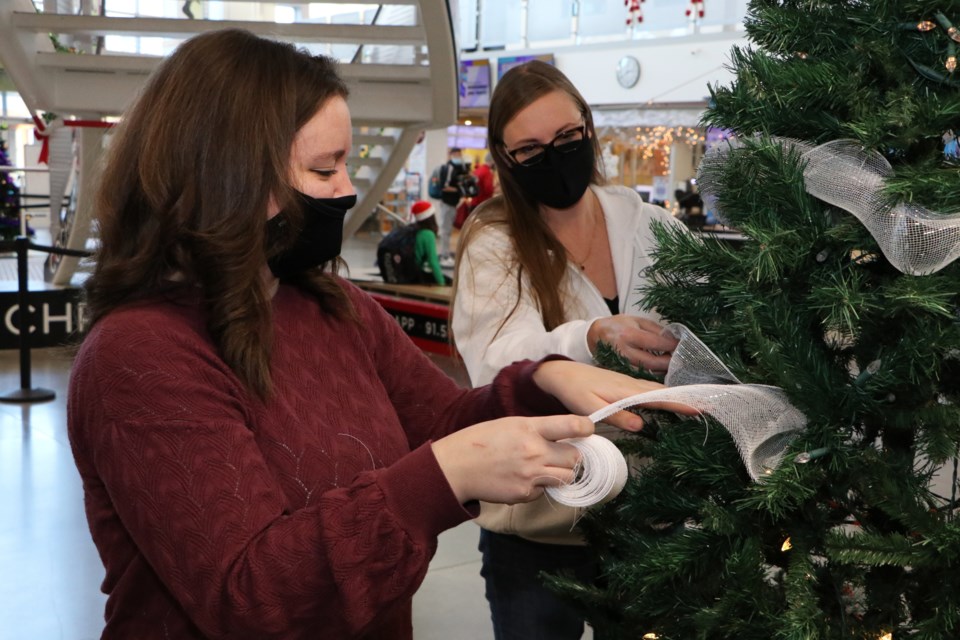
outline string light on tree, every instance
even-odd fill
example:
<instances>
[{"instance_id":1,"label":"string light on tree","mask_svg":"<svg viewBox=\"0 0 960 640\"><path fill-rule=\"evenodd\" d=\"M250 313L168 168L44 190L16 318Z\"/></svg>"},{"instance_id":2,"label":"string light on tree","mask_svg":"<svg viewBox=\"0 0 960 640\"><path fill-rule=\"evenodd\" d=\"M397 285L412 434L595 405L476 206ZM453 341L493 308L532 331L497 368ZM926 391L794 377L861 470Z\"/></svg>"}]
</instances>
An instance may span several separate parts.
<instances>
[{"instance_id":1,"label":"string light on tree","mask_svg":"<svg viewBox=\"0 0 960 640\"><path fill-rule=\"evenodd\" d=\"M955 42L960 43L960 33L957 29L942 12L936 12L935 15L936 20L942 28L946 30L948 36Z\"/></svg>"},{"instance_id":2,"label":"string light on tree","mask_svg":"<svg viewBox=\"0 0 960 640\"><path fill-rule=\"evenodd\" d=\"M948 46L947 57L943 65L951 75L957 69L957 50L956 43L960 43L960 32L942 12L936 12L934 16L936 22L925 19L915 23L901 24L902 28L910 30L915 29L920 32L924 33L932 31L939 25L944 30L951 41ZM911 61L914 67L924 75L931 76L935 79L940 80L937 73L930 69Z\"/></svg>"},{"instance_id":3,"label":"string light on tree","mask_svg":"<svg viewBox=\"0 0 960 640\"><path fill-rule=\"evenodd\" d=\"M806 464L825 455L829 452L829 448L820 448L809 451L805 451L798 454L797 455L794 460L798 464Z\"/></svg>"}]
</instances>

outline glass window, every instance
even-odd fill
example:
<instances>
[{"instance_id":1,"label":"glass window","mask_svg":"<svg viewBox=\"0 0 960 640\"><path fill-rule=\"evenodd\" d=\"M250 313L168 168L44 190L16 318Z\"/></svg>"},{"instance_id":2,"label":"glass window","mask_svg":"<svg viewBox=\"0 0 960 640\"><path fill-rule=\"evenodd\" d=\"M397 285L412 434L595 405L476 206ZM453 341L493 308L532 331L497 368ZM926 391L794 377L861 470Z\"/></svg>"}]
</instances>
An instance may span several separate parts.
<instances>
[{"instance_id":1,"label":"glass window","mask_svg":"<svg viewBox=\"0 0 960 640\"><path fill-rule=\"evenodd\" d=\"M521 44L520 19L522 13L521 0L484 0L481 13L480 33L481 47L488 48L503 47Z\"/></svg>"},{"instance_id":2,"label":"glass window","mask_svg":"<svg viewBox=\"0 0 960 640\"><path fill-rule=\"evenodd\" d=\"M277 23L291 24L295 22L297 18L297 13L295 8L291 6L281 5L276 5L274 8L274 21Z\"/></svg>"},{"instance_id":3,"label":"glass window","mask_svg":"<svg viewBox=\"0 0 960 640\"><path fill-rule=\"evenodd\" d=\"M141 37L139 40L139 53L149 55L164 56L170 51L171 47L167 45L167 39L160 37Z\"/></svg>"},{"instance_id":4,"label":"glass window","mask_svg":"<svg viewBox=\"0 0 960 640\"><path fill-rule=\"evenodd\" d=\"M19 94L15 92L5 92L3 97L5 109L3 115L7 117L16 118L30 118L31 115L25 103Z\"/></svg>"},{"instance_id":5,"label":"glass window","mask_svg":"<svg viewBox=\"0 0 960 640\"><path fill-rule=\"evenodd\" d=\"M124 16L129 17L137 14L137 0L110 0L105 6L105 15L110 16Z\"/></svg>"},{"instance_id":6,"label":"glass window","mask_svg":"<svg viewBox=\"0 0 960 640\"><path fill-rule=\"evenodd\" d=\"M726 0L722 3L705 3L704 9L705 13L704 18L700 20L700 24L705 26L712 25L724 26L729 25L736 25L742 23L747 11L748 0Z\"/></svg>"},{"instance_id":7,"label":"glass window","mask_svg":"<svg viewBox=\"0 0 960 640\"><path fill-rule=\"evenodd\" d=\"M117 53L127 53L134 54L138 53L138 38L132 36L106 35L104 38L104 47L106 51Z\"/></svg>"},{"instance_id":8,"label":"glass window","mask_svg":"<svg viewBox=\"0 0 960 640\"><path fill-rule=\"evenodd\" d=\"M527 39L532 42L538 41L567 39L571 36L572 8L572 0L528 0L528 17L527 22L528 28Z\"/></svg>"},{"instance_id":9,"label":"glass window","mask_svg":"<svg viewBox=\"0 0 960 640\"><path fill-rule=\"evenodd\" d=\"M478 0L460 0L458 7L459 14L456 18L458 27L457 32L457 47L461 50L474 50L478 47L477 30L477 22Z\"/></svg>"},{"instance_id":10,"label":"glass window","mask_svg":"<svg viewBox=\"0 0 960 640\"><path fill-rule=\"evenodd\" d=\"M332 13L328 15L329 24L337 24L354 25L368 23L372 18L374 12L371 12L369 19L365 20L362 11L346 11L348 12ZM328 53L333 57L343 62L351 62L357 52L359 45L355 44L336 43L331 45Z\"/></svg>"},{"instance_id":11,"label":"glass window","mask_svg":"<svg viewBox=\"0 0 960 640\"><path fill-rule=\"evenodd\" d=\"M165 6L167 3L157 2L150 2L140 1L136 3L136 11L138 15L150 17L176 17L176 8L172 16L170 13L170 7Z\"/></svg>"},{"instance_id":12,"label":"glass window","mask_svg":"<svg viewBox=\"0 0 960 640\"><path fill-rule=\"evenodd\" d=\"M639 32L659 32L670 30L688 28L692 21L684 14L689 5L689 0L648 0L642 4L644 21L633 28ZM719 3L709 3L707 10ZM626 16L625 11L620 11L621 15Z\"/></svg>"},{"instance_id":13,"label":"glass window","mask_svg":"<svg viewBox=\"0 0 960 640\"><path fill-rule=\"evenodd\" d=\"M580 9L578 33L581 37L605 36L612 35L626 35L626 11L622 0L580 0Z\"/></svg>"}]
</instances>

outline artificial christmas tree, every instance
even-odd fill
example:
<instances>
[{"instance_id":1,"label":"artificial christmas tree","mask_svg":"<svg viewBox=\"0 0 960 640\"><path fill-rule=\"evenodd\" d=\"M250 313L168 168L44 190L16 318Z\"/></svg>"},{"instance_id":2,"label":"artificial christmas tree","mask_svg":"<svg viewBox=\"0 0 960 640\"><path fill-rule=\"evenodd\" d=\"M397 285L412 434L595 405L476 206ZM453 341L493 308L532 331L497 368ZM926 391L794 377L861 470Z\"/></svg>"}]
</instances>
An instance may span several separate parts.
<instances>
[{"instance_id":1,"label":"artificial christmas tree","mask_svg":"<svg viewBox=\"0 0 960 640\"><path fill-rule=\"evenodd\" d=\"M19 234L20 222L19 218L21 209L20 194L19 186L15 183L9 171L0 169L0 240L11 240ZM5 140L6 126L4 125L0 130L0 167L11 166L6 139Z\"/></svg>"},{"instance_id":2,"label":"artificial christmas tree","mask_svg":"<svg viewBox=\"0 0 960 640\"><path fill-rule=\"evenodd\" d=\"M752 0L746 25L753 46L732 52L733 85L714 89L705 124L734 131L738 139L705 160L700 172L706 203L747 238L736 245L662 229L648 302L669 320L688 326L742 382L779 386L807 423L779 441L774 464L753 479L728 432L707 417L689 420L660 414L645 438L629 438L623 446L648 459L619 498L580 521L606 572L602 585L582 585L557 577L549 581L582 609L604 638L657 638L661 640L805 640L828 639L941 640L960 637L960 533L955 460L960 432L960 163L944 146L960 122L960 74L954 73L960 8L958 0ZM945 496L930 490L936 472L947 474ZM627 368L608 351L601 358L607 365Z\"/></svg>"}]
</instances>

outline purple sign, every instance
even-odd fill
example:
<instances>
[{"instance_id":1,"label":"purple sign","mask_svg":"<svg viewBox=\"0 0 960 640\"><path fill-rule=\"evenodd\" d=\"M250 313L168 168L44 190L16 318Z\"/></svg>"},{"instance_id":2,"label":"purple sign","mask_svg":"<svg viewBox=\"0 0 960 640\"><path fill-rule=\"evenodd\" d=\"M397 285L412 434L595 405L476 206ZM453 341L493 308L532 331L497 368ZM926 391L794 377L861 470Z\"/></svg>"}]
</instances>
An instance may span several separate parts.
<instances>
[{"instance_id":1,"label":"purple sign","mask_svg":"<svg viewBox=\"0 0 960 640\"><path fill-rule=\"evenodd\" d=\"M460 64L460 108L485 108L489 107L491 88L491 74L489 60L482 59L462 60Z\"/></svg>"}]
</instances>

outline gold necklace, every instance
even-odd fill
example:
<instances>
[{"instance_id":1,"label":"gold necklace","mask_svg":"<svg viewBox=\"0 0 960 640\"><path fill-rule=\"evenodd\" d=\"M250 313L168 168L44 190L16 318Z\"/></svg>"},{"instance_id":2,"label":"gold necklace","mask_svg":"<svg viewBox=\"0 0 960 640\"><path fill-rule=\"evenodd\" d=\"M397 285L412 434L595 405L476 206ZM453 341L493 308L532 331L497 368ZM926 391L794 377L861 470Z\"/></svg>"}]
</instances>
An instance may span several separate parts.
<instances>
[{"instance_id":1,"label":"gold necklace","mask_svg":"<svg viewBox=\"0 0 960 640\"><path fill-rule=\"evenodd\" d=\"M594 216L595 220L586 256L582 260L578 260L569 249L566 250L569 257L579 267L581 271L585 271L587 263L591 257L593 248L596 242L597 233L599 226L596 213Z\"/></svg>"}]
</instances>

